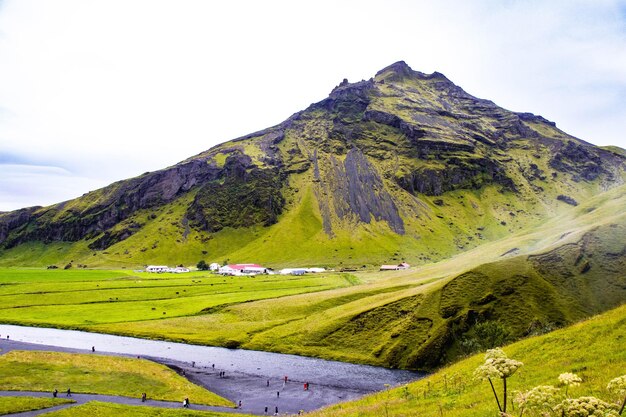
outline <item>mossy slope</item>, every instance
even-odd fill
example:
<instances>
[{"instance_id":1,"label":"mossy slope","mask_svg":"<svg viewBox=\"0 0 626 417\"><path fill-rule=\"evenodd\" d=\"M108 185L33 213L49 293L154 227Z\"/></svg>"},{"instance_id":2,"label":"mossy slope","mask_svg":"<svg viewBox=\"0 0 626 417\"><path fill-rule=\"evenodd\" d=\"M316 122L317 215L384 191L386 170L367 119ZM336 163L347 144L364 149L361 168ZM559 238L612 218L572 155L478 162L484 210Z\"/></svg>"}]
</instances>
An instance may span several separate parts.
<instances>
[{"instance_id":1,"label":"mossy slope","mask_svg":"<svg viewBox=\"0 0 626 417\"><path fill-rule=\"evenodd\" d=\"M85 264L89 266L118 266L139 267L149 263L194 264L199 260L268 263L271 267L303 264L353 267L405 260L423 265L533 227L591 197L625 182L624 154L596 147L559 131L553 123L529 113L514 113L468 94L441 74L421 74L400 62L385 68L369 81L341 84L325 99L296 114L279 125L222 144L171 167L114 184L78 198L48 207L36 207L0 214L0 265Z\"/></svg>"},{"instance_id":2,"label":"mossy slope","mask_svg":"<svg viewBox=\"0 0 626 417\"><path fill-rule=\"evenodd\" d=\"M624 401L606 390L608 381L623 374L626 367L626 351L623 347L626 336L626 305L588 320L542 336L532 337L504 347L507 356L523 362L523 367L509 379L509 391L524 391L539 385L558 385L557 377L563 372L573 372L582 377L583 383L577 387L571 387L568 392L571 397L591 395L612 402ZM423 380L366 397L360 400L337 405L309 414L313 417L352 417L405 416L438 417L442 415L452 417L482 417L499 415L488 382L474 380L473 371L483 363L483 354L477 354L440 370Z\"/></svg>"}]
</instances>

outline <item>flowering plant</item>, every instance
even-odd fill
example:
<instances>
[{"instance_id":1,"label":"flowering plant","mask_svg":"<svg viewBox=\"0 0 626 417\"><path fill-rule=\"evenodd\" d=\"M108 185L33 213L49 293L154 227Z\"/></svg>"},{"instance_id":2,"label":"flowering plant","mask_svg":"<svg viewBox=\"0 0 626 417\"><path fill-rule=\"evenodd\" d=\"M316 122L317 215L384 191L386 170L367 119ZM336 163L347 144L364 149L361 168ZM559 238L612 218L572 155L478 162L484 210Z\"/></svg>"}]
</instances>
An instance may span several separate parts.
<instances>
[{"instance_id":1,"label":"flowering plant","mask_svg":"<svg viewBox=\"0 0 626 417\"><path fill-rule=\"evenodd\" d=\"M594 397L581 397L576 399L566 399L555 407L554 409L560 416L567 417L619 417L619 414L613 405L605 402Z\"/></svg>"},{"instance_id":2,"label":"flowering plant","mask_svg":"<svg viewBox=\"0 0 626 417\"><path fill-rule=\"evenodd\" d=\"M506 354L499 348L487 350L485 357L485 362L475 370L474 377L481 380L486 380L490 383L500 414L506 414L507 404L507 378L513 375L523 364L521 362L508 358ZM492 381L492 378L500 378L503 382L503 401L501 403Z\"/></svg>"},{"instance_id":3,"label":"flowering plant","mask_svg":"<svg viewBox=\"0 0 626 417\"><path fill-rule=\"evenodd\" d=\"M615 378L608 383L607 388L610 392L612 392L624 397L619 413L621 416L626 406L626 375L622 375L622 376Z\"/></svg>"},{"instance_id":4,"label":"flowering plant","mask_svg":"<svg viewBox=\"0 0 626 417\"><path fill-rule=\"evenodd\" d=\"M561 384L566 386L566 390L565 394L567 397L567 393L569 386L579 386L582 381L582 379L577 375L573 373L564 373L559 375L558 379Z\"/></svg>"}]
</instances>

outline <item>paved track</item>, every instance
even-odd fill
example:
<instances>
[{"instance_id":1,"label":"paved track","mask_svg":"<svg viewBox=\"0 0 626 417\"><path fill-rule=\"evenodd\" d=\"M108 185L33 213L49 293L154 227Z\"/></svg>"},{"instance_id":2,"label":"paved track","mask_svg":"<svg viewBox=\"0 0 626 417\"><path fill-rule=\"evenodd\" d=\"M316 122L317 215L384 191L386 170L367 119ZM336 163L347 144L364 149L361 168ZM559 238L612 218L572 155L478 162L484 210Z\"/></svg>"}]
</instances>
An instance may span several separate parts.
<instances>
[{"instance_id":1,"label":"paved track","mask_svg":"<svg viewBox=\"0 0 626 417\"><path fill-rule=\"evenodd\" d=\"M64 393L59 392L59 398L70 398L77 402L72 404L65 404L50 408L13 414L9 414L13 417L25 417L36 416L44 413L63 409L76 406L91 401L97 401L128 405L157 407L166 408L182 408L182 402L174 402L150 400L143 402L139 399L120 396L89 394L74 394L70 397L66 397ZM52 397L52 393L17 391L0 391L0 396L9 396L48 397ZM216 407L190 404L190 409L195 410L226 412L243 412L237 409L222 407Z\"/></svg>"}]
</instances>

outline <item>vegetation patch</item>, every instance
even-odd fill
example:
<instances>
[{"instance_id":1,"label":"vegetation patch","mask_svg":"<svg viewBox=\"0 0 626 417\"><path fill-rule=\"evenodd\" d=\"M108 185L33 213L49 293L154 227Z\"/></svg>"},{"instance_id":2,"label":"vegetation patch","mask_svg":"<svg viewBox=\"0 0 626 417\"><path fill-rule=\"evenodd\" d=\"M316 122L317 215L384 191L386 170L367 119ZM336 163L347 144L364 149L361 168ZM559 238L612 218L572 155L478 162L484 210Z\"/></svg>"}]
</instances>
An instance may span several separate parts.
<instances>
[{"instance_id":1,"label":"vegetation patch","mask_svg":"<svg viewBox=\"0 0 626 417\"><path fill-rule=\"evenodd\" d=\"M623 394L609 386L609 382L623 374L626 367L626 351L621 347L626 339L626 305L606 313L564 329L541 336L532 337L502 348L507 356L524 364L508 381L508 403L507 412L516 416L520 415L520 405L511 401L518 395L541 385L561 386L559 401L566 397L566 385L559 381L559 376L567 372L574 373L582 379L581 384L568 386L567 395L571 398L590 396L599 398L617 410L624 400ZM311 413L311 417L377 417L384 416L473 417L495 416L499 414L492 391L488 383L475 377L475 370L485 362L482 352L444 368L428 377L410 384L389 389L353 402L339 404ZM493 382L500 399L502 401L502 381L494 378ZM524 416L539 416L528 409Z\"/></svg>"},{"instance_id":2,"label":"vegetation patch","mask_svg":"<svg viewBox=\"0 0 626 417\"><path fill-rule=\"evenodd\" d=\"M54 398L26 397L19 396L21 397L0 397L0 415L5 415L48 408L64 404L72 403L76 402L70 399Z\"/></svg>"},{"instance_id":3,"label":"vegetation patch","mask_svg":"<svg viewBox=\"0 0 626 417\"><path fill-rule=\"evenodd\" d=\"M53 417L81 417L85 416L96 417L232 417L233 413L224 413L208 411L200 411L184 409L170 409L154 407L121 405L96 401L92 401L85 404L46 414L46 416ZM236 414L239 416L246 417L250 417L250 415L244 414Z\"/></svg>"},{"instance_id":4,"label":"vegetation patch","mask_svg":"<svg viewBox=\"0 0 626 417\"><path fill-rule=\"evenodd\" d=\"M188 397L192 401L199 404L229 406L233 403L191 383L165 366L147 360L108 356L36 351L10 351L0 357L0 373L3 377L0 381L0 390L21 391L43 391L52 392L55 388L62 392L69 388L72 392L117 395L138 398L145 392L152 399L175 401Z\"/></svg>"}]
</instances>

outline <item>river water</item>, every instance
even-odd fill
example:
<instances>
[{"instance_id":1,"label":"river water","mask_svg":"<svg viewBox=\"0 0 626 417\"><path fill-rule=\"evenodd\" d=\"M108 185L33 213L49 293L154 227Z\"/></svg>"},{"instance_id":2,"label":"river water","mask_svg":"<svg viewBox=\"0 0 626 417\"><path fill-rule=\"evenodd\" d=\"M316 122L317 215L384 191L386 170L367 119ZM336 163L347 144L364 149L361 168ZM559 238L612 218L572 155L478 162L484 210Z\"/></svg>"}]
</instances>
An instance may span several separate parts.
<instances>
[{"instance_id":1,"label":"river water","mask_svg":"<svg viewBox=\"0 0 626 417\"><path fill-rule=\"evenodd\" d=\"M415 372L326 360L295 355L238 349L231 349L143 339L79 331L7 325L0 325L0 337L5 340L8 334L11 340L58 347L62 348L91 350L92 346L100 352L159 358L190 364L195 361L195 368L216 369L264 379L281 380L286 376L291 380L366 393L383 390L387 386L394 386L421 378L424 374Z\"/></svg>"}]
</instances>

